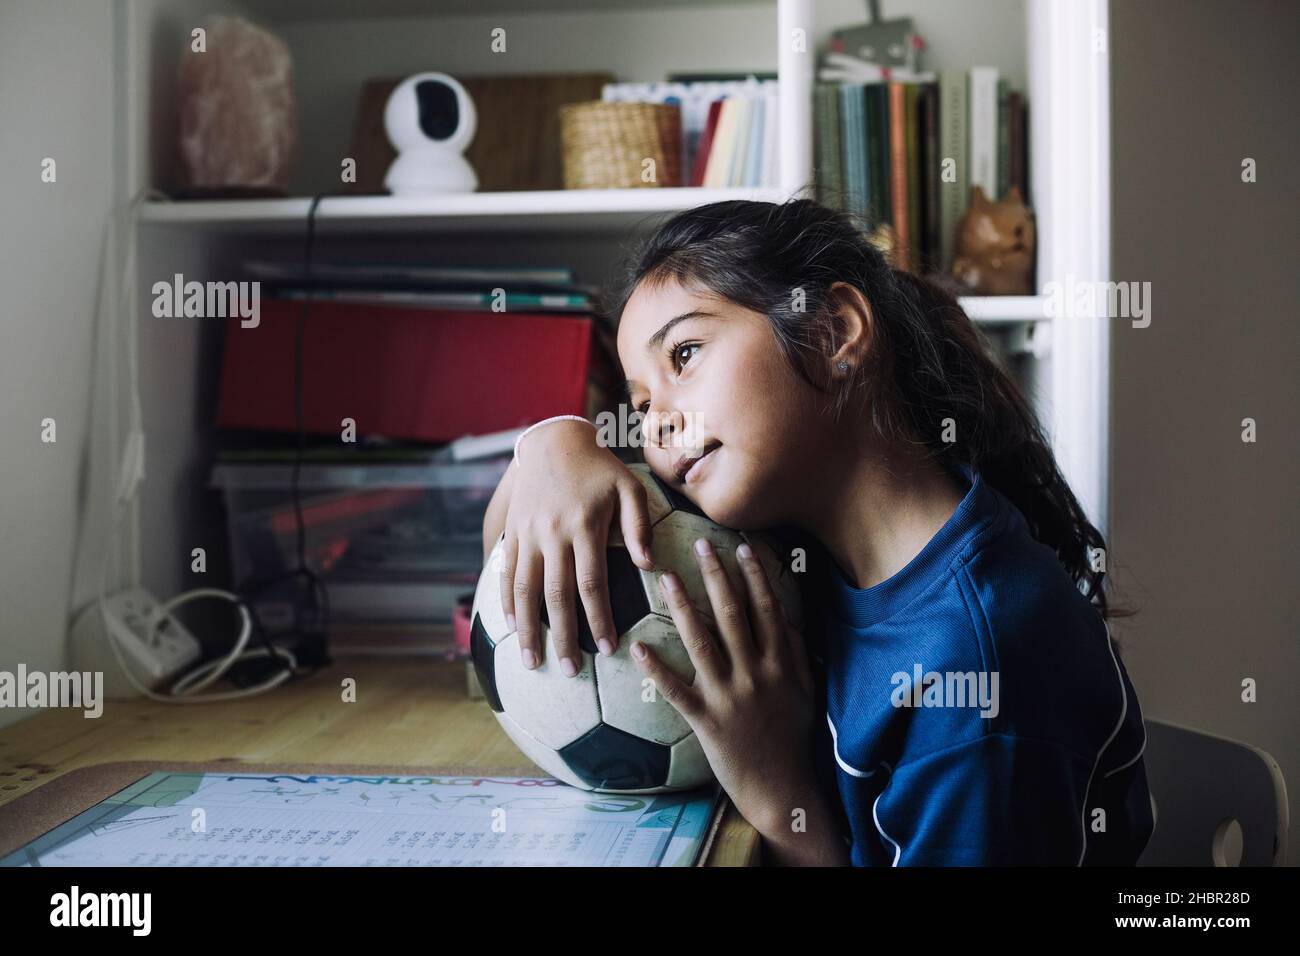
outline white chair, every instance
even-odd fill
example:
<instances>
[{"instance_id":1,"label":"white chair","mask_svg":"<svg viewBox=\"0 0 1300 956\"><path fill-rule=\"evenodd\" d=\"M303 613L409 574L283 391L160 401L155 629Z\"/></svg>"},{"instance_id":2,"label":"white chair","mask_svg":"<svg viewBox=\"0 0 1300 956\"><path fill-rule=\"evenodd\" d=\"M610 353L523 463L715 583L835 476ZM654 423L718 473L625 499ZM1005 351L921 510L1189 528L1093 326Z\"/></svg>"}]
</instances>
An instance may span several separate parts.
<instances>
[{"instance_id":1,"label":"white chair","mask_svg":"<svg viewBox=\"0 0 1300 956\"><path fill-rule=\"evenodd\" d=\"M1155 819L1155 830L1137 865L1142 866L1285 866L1289 817L1285 780L1278 764L1268 752L1244 743L1159 720L1145 719L1147 738L1144 759Z\"/></svg>"}]
</instances>

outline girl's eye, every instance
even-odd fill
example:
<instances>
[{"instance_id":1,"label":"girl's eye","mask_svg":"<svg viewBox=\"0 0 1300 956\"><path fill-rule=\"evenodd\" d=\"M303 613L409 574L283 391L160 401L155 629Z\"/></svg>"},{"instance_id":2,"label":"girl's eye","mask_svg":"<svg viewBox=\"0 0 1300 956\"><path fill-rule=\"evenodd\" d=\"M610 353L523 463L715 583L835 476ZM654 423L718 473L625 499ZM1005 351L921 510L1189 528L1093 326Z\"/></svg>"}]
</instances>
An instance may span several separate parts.
<instances>
[{"instance_id":1,"label":"girl's eye","mask_svg":"<svg viewBox=\"0 0 1300 956\"><path fill-rule=\"evenodd\" d=\"M700 343L679 343L671 346L667 351L668 358L675 371L680 372L682 366L687 363L697 350L702 347ZM648 413L650 403L646 401L636 406L635 410L644 415Z\"/></svg>"},{"instance_id":2,"label":"girl's eye","mask_svg":"<svg viewBox=\"0 0 1300 956\"><path fill-rule=\"evenodd\" d=\"M669 357L674 369L680 371L680 365L684 365L694 353L692 350L698 350L700 347L699 343L681 343L673 346L669 351ZM683 352L687 354L683 358Z\"/></svg>"}]
</instances>

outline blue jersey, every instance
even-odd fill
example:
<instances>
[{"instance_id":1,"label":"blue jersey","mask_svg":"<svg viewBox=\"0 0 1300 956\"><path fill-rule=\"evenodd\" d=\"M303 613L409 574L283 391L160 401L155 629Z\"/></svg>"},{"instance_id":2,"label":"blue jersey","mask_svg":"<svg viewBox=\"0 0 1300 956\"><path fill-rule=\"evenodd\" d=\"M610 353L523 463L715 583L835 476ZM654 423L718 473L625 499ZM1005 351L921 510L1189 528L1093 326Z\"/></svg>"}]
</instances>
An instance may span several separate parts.
<instances>
[{"instance_id":1,"label":"blue jersey","mask_svg":"<svg viewBox=\"0 0 1300 956\"><path fill-rule=\"evenodd\" d=\"M1102 618L1073 582L1052 550L1035 540L1017 507L967 469L967 493L951 517L914 559L890 579L865 590L852 586L825 552L809 541L809 573L804 585L807 642L818 684L819 708L817 767L824 789L839 797L853 865L1133 865L1154 828L1142 755L1146 737L1138 700Z\"/></svg>"}]
</instances>

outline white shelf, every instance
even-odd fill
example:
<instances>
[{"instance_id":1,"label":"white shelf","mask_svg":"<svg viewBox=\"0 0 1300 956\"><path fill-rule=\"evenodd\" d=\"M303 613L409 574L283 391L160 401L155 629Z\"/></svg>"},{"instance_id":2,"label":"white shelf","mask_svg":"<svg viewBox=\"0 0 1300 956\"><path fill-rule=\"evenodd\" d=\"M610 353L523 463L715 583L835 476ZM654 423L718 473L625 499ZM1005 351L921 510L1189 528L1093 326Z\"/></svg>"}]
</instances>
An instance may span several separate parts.
<instances>
[{"instance_id":1,"label":"white shelf","mask_svg":"<svg viewBox=\"0 0 1300 956\"><path fill-rule=\"evenodd\" d=\"M529 232L581 231L592 232L636 227L645 217L670 214L714 201L741 199L780 202L787 198L778 188L702 188L696 187L483 192L426 197L370 196L329 196L321 200L317 213L318 226L351 233L416 231ZM264 234L291 233L303 229L312 199L303 197L280 199L168 201L145 203L140 218L145 223Z\"/></svg>"},{"instance_id":2,"label":"white shelf","mask_svg":"<svg viewBox=\"0 0 1300 956\"><path fill-rule=\"evenodd\" d=\"M1043 296L966 296L959 299L961 305L971 319L982 324L1008 324L1048 320L1047 299Z\"/></svg>"},{"instance_id":3,"label":"white shelf","mask_svg":"<svg viewBox=\"0 0 1300 956\"><path fill-rule=\"evenodd\" d=\"M332 196L322 199L317 212L318 229L339 234L389 234L420 231L441 233L509 231L515 233L540 231L593 233L638 227L649 217L670 214L714 201L741 199L781 202L787 198L776 188L649 188L645 189L526 191L463 194L416 198L389 196ZM262 236L302 234L311 202L310 198L297 197L284 199L157 201L143 204L139 219L146 224ZM971 319L992 326L1045 319L1044 299L1037 296L970 296L959 299Z\"/></svg>"}]
</instances>

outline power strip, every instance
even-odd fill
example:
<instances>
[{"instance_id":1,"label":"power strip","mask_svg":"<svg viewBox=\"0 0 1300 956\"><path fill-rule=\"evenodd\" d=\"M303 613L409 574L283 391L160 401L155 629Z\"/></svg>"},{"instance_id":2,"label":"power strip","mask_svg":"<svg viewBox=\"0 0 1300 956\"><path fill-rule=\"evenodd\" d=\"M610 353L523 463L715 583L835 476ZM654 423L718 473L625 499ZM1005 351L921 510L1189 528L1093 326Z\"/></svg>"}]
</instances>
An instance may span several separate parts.
<instances>
[{"instance_id":1,"label":"power strip","mask_svg":"<svg viewBox=\"0 0 1300 956\"><path fill-rule=\"evenodd\" d=\"M101 671L104 675L104 693L107 698L126 699L142 696L124 674L109 644L110 636L105 630L105 617L126 665L139 683L153 690L158 690L188 669L202 657L200 643L173 614L165 615L151 634L149 626L159 613L160 602L145 589L123 590L104 599L104 615L96 599L80 612L70 633L70 651L73 668L79 671Z\"/></svg>"}]
</instances>

